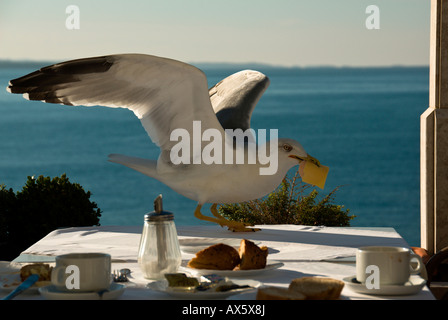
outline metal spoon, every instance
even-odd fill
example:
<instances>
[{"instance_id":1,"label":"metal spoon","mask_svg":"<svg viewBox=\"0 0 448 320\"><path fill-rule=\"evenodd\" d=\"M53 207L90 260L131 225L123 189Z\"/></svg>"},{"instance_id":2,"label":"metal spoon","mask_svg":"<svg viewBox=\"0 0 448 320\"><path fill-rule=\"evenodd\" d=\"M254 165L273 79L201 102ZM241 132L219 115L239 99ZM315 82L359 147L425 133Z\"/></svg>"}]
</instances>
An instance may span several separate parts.
<instances>
[{"instance_id":1,"label":"metal spoon","mask_svg":"<svg viewBox=\"0 0 448 320\"><path fill-rule=\"evenodd\" d=\"M126 277L130 276L131 272L131 270L127 268L123 268L125 269L120 269L120 273L126 276Z\"/></svg>"}]
</instances>

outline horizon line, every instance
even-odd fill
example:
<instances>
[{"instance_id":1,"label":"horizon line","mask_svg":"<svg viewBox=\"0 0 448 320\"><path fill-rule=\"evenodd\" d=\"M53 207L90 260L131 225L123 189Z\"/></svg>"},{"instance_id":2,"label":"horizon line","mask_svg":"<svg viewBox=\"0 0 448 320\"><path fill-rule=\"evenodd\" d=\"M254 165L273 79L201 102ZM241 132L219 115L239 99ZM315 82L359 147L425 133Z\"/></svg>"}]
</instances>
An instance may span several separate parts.
<instances>
[{"instance_id":1,"label":"horizon line","mask_svg":"<svg viewBox=\"0 0 448 320\"><path fill-rule=\"evenodd\" d=\"M406 64L362 65L350 65L346 64L336 65L336 64L290 65L276 64L264 62L232 62L218 61L214 62L200 61L195 62L184 62L194 66L219 67L244 66L248 67L253 66L268 68L300 69L301 68L366 68L429 68L429 64ZM18 65L35 64L49 65L65 61L75 60L68 58L69 59L46 60L20 59L0 58L0 67L4 66L4 64L14 64Z\"/></svg>"}]
</instances>

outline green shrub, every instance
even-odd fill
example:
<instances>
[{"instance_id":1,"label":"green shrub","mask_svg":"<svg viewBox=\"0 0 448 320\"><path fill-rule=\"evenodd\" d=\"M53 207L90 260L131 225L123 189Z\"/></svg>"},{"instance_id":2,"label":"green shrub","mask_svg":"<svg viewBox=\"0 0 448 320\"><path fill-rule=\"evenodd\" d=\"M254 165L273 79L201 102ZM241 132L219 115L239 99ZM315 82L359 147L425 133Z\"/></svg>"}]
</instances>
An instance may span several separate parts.
<instances>
[{"instance_id":1,"label":"green shrub","mask_svg":"<svg viewBox=\"0 0 448 320\"><path fill-rule=\"evenodd\" d=\"M0 185L0 260L10 260L18 256L21 252L53 230L64 227L86 226L99 225L99 219L101 212L96 203L90 201L91 192L86 192L78 183L71 183L64 173L62 176L53 178L41 176L37 178L29 177L25 185L21 191L14 193L12 189L7 189L4 185Z\"/></svg>"},{"instance_id":2,"label":"green shrub","mask_svg":"<svg viewBox=\"0 0 448 320\"><path fill-rule=\"evenodd\" d=\"M291 224L329 226L350 226L350 220L356 217L349 214L349 209L344 209L344 206L333 204L334 196L339 187L336 188L318 202L318 191L313 190L306 196L305 191L311 187L309 185L305 185L300 181L298 184L299 176L297 171L293 178L286 177L276 190L263 198L242 203L221 205L218 210L220 214L230 220L244 222L256 225L271 224Z\"/></svg>"}]
</instances>

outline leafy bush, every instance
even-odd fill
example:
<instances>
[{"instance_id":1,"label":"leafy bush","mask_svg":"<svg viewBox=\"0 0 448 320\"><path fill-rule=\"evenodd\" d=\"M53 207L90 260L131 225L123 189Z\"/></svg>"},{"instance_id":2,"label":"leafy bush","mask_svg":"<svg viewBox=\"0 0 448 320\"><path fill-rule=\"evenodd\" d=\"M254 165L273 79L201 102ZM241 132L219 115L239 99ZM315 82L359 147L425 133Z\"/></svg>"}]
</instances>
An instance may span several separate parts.
<instances>
[{"instance_id":1,"label":"leafy bush","mask_svg":"<svg viewBox=\"0 0 448 320\"><path fill-rule=\"evenodd\" d=\"M298 184L299 175L297 170L293 178L286 177L280 185L275 191L263 198L242 203L221 205L218 210L221 215L233 221L239 221L257 225L268 224L289 224L312 225L335 226L349 226L351 219L356 217L353 215L349 216L349 209L344 209L344 206L333 204L334 196L339 187L336 188L318 202L318 191L312 190L308 195L304 195L306 189L311 186L305 185L301 182Z\"/></svg>"},{"instance_id":2,"label":"leafy bush","mask_svg":"<svg viewBox=\"0 0 448 320\"><path fill-rule=\"evenodd\" d=\"M78 183L71 183L64 173L62 176L53 178L41 176L37 178L29 177L21 192L14 193L12 189L7 189L4 185L0 185L0 260L10 260L18 256L21 252L53 230L64 227L85 226L99 225L99 219L101 212L96 203L90 201L91 192L86 192Z\"/></svg>"}]
</instances>

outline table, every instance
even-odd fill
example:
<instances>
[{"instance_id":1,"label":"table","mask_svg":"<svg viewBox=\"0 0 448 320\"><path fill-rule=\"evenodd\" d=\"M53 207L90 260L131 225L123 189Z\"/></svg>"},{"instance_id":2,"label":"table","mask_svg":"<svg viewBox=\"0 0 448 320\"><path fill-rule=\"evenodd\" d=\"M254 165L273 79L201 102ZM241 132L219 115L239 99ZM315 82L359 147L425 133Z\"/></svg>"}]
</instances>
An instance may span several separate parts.
<instances>
[{"instance_id":1,"label":"table","mask_svg":"<svg viewBox=\"0 0 448 320\"><path fill-rule=\"evenodd\" d=\"M269 258L284 263L281 268L251 277L267 285L283 286L287 287L292 279L305 276L324 276L341 280L356 273L354 256L357 247L370 245L403 246L408 247L406 241L392 228L321 227L294 225L268 225L256 226L262 231L251 233L234 233L215 225L200 225L196 226L177 226L178 234L180 242L198 238L248 239L269 247ZM143 277L137 262L137 254L142 226L99 226L97 227L80 227L55 230L23 252L15 261L23 263L40 261L53 262L56 255L74 252L106 252L112 255L112 270L128 268L132 271L132 278L120 300L146 300L171 299L168 295L147 289L148 280ZM426 286L417 294L402 296L385 296L361 294L345 286L342 292L343 298L361 300L379 299L418 300L434 300L434 297ZM44 299L38 295L21 295L16 299ZM195 254L182 252L182 260L190 260ZM255 293L246 295L244 299L255 299Z\"/></svg>"}]
</instances>

